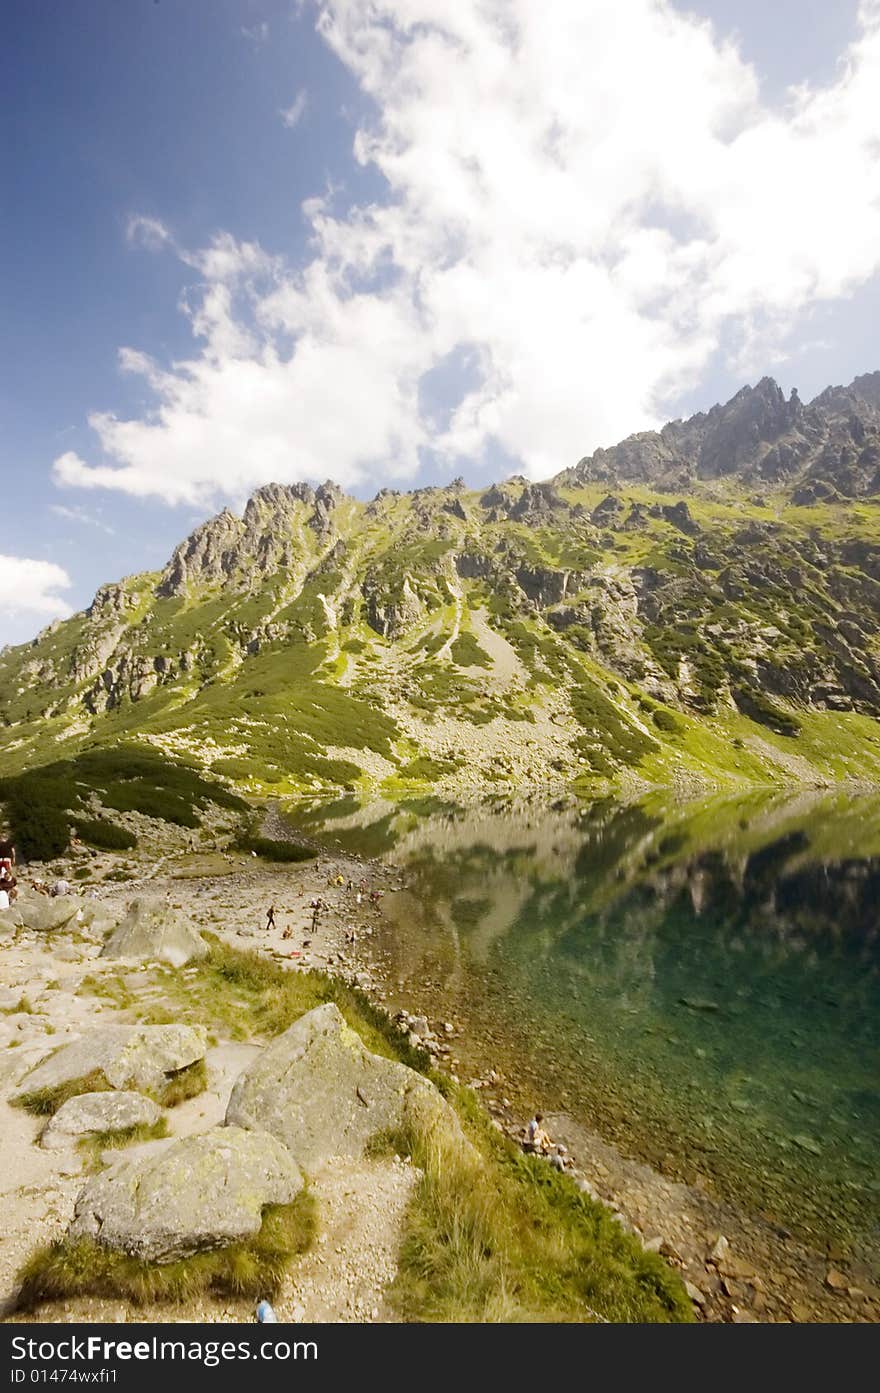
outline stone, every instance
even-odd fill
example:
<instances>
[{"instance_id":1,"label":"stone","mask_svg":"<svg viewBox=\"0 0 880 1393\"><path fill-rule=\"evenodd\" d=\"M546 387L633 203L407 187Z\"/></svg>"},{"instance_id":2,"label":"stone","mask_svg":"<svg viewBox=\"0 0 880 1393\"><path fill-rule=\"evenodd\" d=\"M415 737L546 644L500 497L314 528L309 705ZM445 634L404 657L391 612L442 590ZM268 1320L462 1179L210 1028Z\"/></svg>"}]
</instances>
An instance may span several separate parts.
<instances>
[{"instance_id":1,"label":"stone","mask_svg":"<svg viewBox=\"0 0 880 1393\"><path fill-rule=\"evenodd\" d=\"M113 1089L133 1088L148 1091L160 1088L170 1076L204 1057L207 1044L205 1028L179 1025L151 1026L106 1025L93 1030L49 1055L26 1074L19 1084L17 1096L45 1089L52 1089L99 1071Z\"/></svg>"},{"instance_id":2,"label":"stone","mask_svg":"<svg viewBox=\"0 0 880 1393\"><path fill-rule=\"evenodd\" d=\"M730 1247L729 1242L724 1235L719 1235L711 1251L710 1255L711 1259L717 1263L726 1259L730 1251Z\"/></svg>"},{"instance_id":3,"label":"stone","mask_svg":"<svg viewBox=\"0 0 880 1393\"><path fill-rule=\"evenodd\" d=\"M15 909L24 927L40 933L59 931L75 920L82 907L82 901L76 896L68 894L51 897L26 887L20 890L15 905Z\"/></svg>"},{"instance_id":4,"label":"stone","mask_svg":"<svg viewBox=\"0 0 880 1393\"><path fill-rule=\"evenodd\" d=\"M850 1279L844 1274L837 1269L832 1267L827 1270L825 1278L825 1285L831 1290L838 1292L845 1292L850 1284Z\"/></svg>"},{"instance_id":5,"label":"stone","mask_svg":"<svg viewBox=\"0 0 880 1393\"><path fill-rule=\"evenodd\" d=\"M793 1135L792 1142L801 1149L813 1155L820 1155L822 1150L820 1144L813 1138L804 1134Z\"/></svg>"},{"instance_id":6,"label":"stone","mask_svg":"<svg viewBox=\"0 0 880 1393\"><path fill-rule=\"evenodd\" d=\"M159 900L141 897L129 904L126 916L105 942L101 955L116 958L134 958L164 961L177 968L194 959L206 957L208 949L198 933L184 916Z\"/></svg>"},{"instance_id":7,"label":"stone","mask_svg":"<svg viewBox=\"0 0 880 1393\"><path fill-rule=\"evenodd\" d=\"M754 1267L747 1262L728 1251L724 1257L716 1260L716 1264L720 1273L724 1276L742 1280L752 1280L756 1275Z\"/></svg>"},{"instance_id":8,"label":"stone","mask_svg":"<svg viewBox=\"0 0 880 1393\"><path fill-rule=\"evenodd\" d=\"M184 1138L158 1151L124 1163L90 1181L78 1198L68 1234L70 1239L86 1238L144 1260L161 1263L246 1240L260 1230L265 1205L291 1203L303 1187L302 1174L286 1147L268 1133L218 1125L205 1133Z\"/></svg>"},{"instance_id":9,"label":"stone","mask_svg":"<svg viewBox=\"0 0 880 1393\"><path fill-rule=\"evenodd\" d=\"M161 1109L154 1101L139 1093L131 1091L111 1091L81 1094L70 1099L60 1107L50 1120L40 1139L40 1144L44 1149L53 1150L69 1146L81 1136L94 1132L118 1132L140 1125L153 1126L161 1117Z\"/></svg>"},{"instance_id":10,"label":"stone","mask_svg":"<svg viewBox=\"0 0 880 1393\"><path fill-rule=\"evenodd\" d=\"M670 1240L663 1238L660 1243L659 1250L660 1254L672 1261L683 1265L684 1260L681 1253Z\"/></svg>"},{"instance_id":11,"label":"stone","mask_svg":"<svg viewBox=\"0 0 880 1393\"><path fill-rule=\"evenodd\" d=\"M688 1296L692 1302L704 1308L707 1299L705 1295L696 1285L689 1281L685 1281L685 1289Z\"/></svg>"},{"instance_id":12,"label":"stone","mask_svg":"<svg viewBox=\"0 0 880 1393\"><path fill-rule=\"evenodd\" d=\"M225 1119L232 1125L264 1129L284 1142L307 1172L331 1157L357 1158L363 1155L368 1142L378 1133L414 1125L431 1129L438 1127L467 1147L456 1115L432 1083L403 1064L370 1053L333 1002L311 1009L284 1033L275 1039L235 1081Z\"/></svg>"},{"instance_id":13,"label":"stone","mask_svg":"<svg viewBox=\"0 0 880 1393\"><path fill-rule=\"evenodd\" d=\"M426 1016L417 1016L410 1019L410 1031L417 1036L426 1037L430 1034L430 1028Z\"/></svg>"}]
</instances>

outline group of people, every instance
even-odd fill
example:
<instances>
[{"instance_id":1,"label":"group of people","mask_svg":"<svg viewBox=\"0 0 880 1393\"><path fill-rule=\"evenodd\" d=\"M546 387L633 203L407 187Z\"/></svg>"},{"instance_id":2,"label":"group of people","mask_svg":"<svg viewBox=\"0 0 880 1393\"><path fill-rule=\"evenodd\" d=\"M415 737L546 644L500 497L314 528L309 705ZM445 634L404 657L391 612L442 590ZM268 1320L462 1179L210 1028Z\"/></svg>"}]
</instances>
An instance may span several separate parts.
<instances>
[{"instance_id":1,"label":"group of people","mask_svg":"<svg viewBox=\"0 0 880 1393\"><path fill-rule=\"evenodd\" d=\"M17 896L17 881L14 871L16 857L15 848L11 841L5 840L0 840L0 910L8 909L14 902Z\"/></svg>"},{"instance_id":2,"label":"group of people","mask_svg":"<svg viewBox=\"0 0 880 1393\"><path fill-rule=\"evenodd\" d=\"M567 1149L563 1143L554 1143L543 1126L543 1113L536 1112L527 1125L522 1149L528 1153L543 1156L559 1171L563 1171L570 1162Z\"/></svg>"}]
</instances>

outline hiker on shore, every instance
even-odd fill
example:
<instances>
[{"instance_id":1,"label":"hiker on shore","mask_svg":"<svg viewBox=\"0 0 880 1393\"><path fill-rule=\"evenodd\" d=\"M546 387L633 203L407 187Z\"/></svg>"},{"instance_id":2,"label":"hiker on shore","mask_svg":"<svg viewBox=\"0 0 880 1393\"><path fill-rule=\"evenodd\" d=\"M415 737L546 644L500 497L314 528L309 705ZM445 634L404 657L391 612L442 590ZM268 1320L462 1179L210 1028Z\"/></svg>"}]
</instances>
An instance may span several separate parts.
<instances>
[{"instance_id":1,"label":"hiker on shore","mask_svg":"<svg viewBox=\"0 0 880 1393\"><path fill-rule=\"evenodd\" d=\"M542 1112L536 1112L528 1124L526 1130L526 1138L524 1149L535 1154L547 1155L552 1147L552 1142L543 1127L543 1116Z\"/></svg>"},{"instance_id":2,"label":"hiker on shore","mask_svg":"<svg viewBox=\"0 0 880 1393\"><path fill-rule=\"evenodd\" d=\"M269 907L267 914L267 918L266 931L276 928L275 915L275 909L274 904Z\"/></svg>"}]
</instances>

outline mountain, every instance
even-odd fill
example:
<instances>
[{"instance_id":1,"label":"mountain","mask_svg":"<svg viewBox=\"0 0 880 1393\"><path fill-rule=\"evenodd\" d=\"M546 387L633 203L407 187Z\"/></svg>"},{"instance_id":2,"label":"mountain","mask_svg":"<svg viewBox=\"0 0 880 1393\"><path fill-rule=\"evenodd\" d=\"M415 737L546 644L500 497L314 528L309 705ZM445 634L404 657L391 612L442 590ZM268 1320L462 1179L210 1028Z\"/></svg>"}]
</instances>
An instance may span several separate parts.
<instances>
[{"instance_id":1,"label":"mountain","mask_svg":"<svg viewBox=\"0 0 880 1393\"><path fill-rule=\"evenodd\" d=\"M260 487L240 517L226 509L183 540L162 571L102 586L89 609L0 654L0 773L8 775L123 743L186 762L254 797L370 788L394 795L434 788L452 794L516 787L574 784L584 790L638 783L728 786L775 783L880 782L880 373L874 372L803 404L767 378L714 409L595 453L546 483L517 478L473 492L460 482L404 493L383 489L369 504L350 498L332 484Z\"/></svg>"},{"instance_id":2,"label":"mountain","mask_svg":"<svg viewBox=\"0 0 880 1393\"><path fill-rule=\"evenodd\" d=\"M725 404L682 421L670 422L661 431L636 434L609 450L599 450L559 477L567 483L626 481L650 482L657 487L687 490L697 481L735 477L745 485L785 487L794 503L808 504L824 499L868 497L880 491L880 371L858 377L847 387L831 387L805 406L794 389L788 401L773 379L764 377L755 387L746 386Z\"/></svg>"}]
</instances>

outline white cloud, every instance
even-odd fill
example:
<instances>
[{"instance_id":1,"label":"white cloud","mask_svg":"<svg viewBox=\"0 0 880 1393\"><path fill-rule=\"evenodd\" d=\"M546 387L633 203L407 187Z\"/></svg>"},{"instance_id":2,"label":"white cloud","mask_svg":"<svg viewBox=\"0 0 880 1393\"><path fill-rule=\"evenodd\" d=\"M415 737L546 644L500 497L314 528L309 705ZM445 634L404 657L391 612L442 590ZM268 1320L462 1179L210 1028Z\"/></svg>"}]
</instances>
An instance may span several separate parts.
<instances>
[{"instance_id":1,"label":"white cloud","mask_svg":"<svg viewBox=\"0 0 880 1393\"><path fill-rule=\"evenodd\" d=\"M281 110L280 114L284 125L289 128L296 127L304 115L308 102L308 94L306 89L300 89L291 105L287 108Z\"/></svg>"},{"instance_id":2,"label":"white cloud","mask_svg":"<svg viewBox=\"0 0 880 1393\"><path fill-rule=\"evenodd\" d=\"M267 22L263 21L252 26L240 26L240 32L242 36L256 45L259 46L267 41L269 34L269 26Z\"/></svg>"},{"instance_id":3,"label":"white cloud","mask_svg":"<svg viewBox=\"0 0 880 1393\"><path fill-rule=\"evenodd\" d=\"M693 387L720 346L740 368L780 354L804 309L852 293L880 269L880 3L862 4L860 33L827 87L792 89L784 110L761 105L756 74L710 24L658 0L565 0L542 6L523 0L327 0L318 8L318 30L376 105L378 116L356 132L355 158L380 170L391 190L386 202L334 214L328 198L303 205L313 233L313 260L288 269L253 245L221 235L202 251L183 251L154 219L134 219L132 240L172 249L204 278L185 303L197 344L189 360L162 367L128 348L121 365L142 375L157 396L153 413L127 421L101 411L90 417L105 458L95 465L68 451L54 464L57 482L192 503L240 495L260 481L333 477L343 484L407 478L430 449L452 467L497 443L536 478L565 466L594 447L658 422L669 399ZM420 379L456 357L476 365L446 424L420 402Z\"/></svg>"},{"instance_id":4,"label":"white cloud","mask_svg":"<svg viewBox=\"0 0 880 1393\"><path fill-rule=\"evenodd\" d=\"M58 504L52 504L49 509L53 514L66 520L93 527L104 532L109 535L115 535L115 529L106 523L98 516L79 506L70 506Z\"/></svg>"},{"instance_id":5,"label":"white cloud","mask_svg":"<svg viewBox=\"0 0 880 1393\"><path fill-rule=\"evenodd\" d=\"M169 245L173 245L173 240L168 230L160 220L147 216L137 215L129 218L126 229L126 238L130 245L140 247L152 251L158 251Z\"/></svg>"},{"instance_id":6,"label":"white cloud","mask_svg":"<svg viewBox=\"0 0 880 1393\"><path fill-rule=\"evenodd\" d=\"M71 579L62 567L47 561L0 555L0 602L5 613L14 617L22 615L36 615L48 619L69 616L72 612L71 606L54 592L71 587Z\"/></svg>"}]
</instances>

